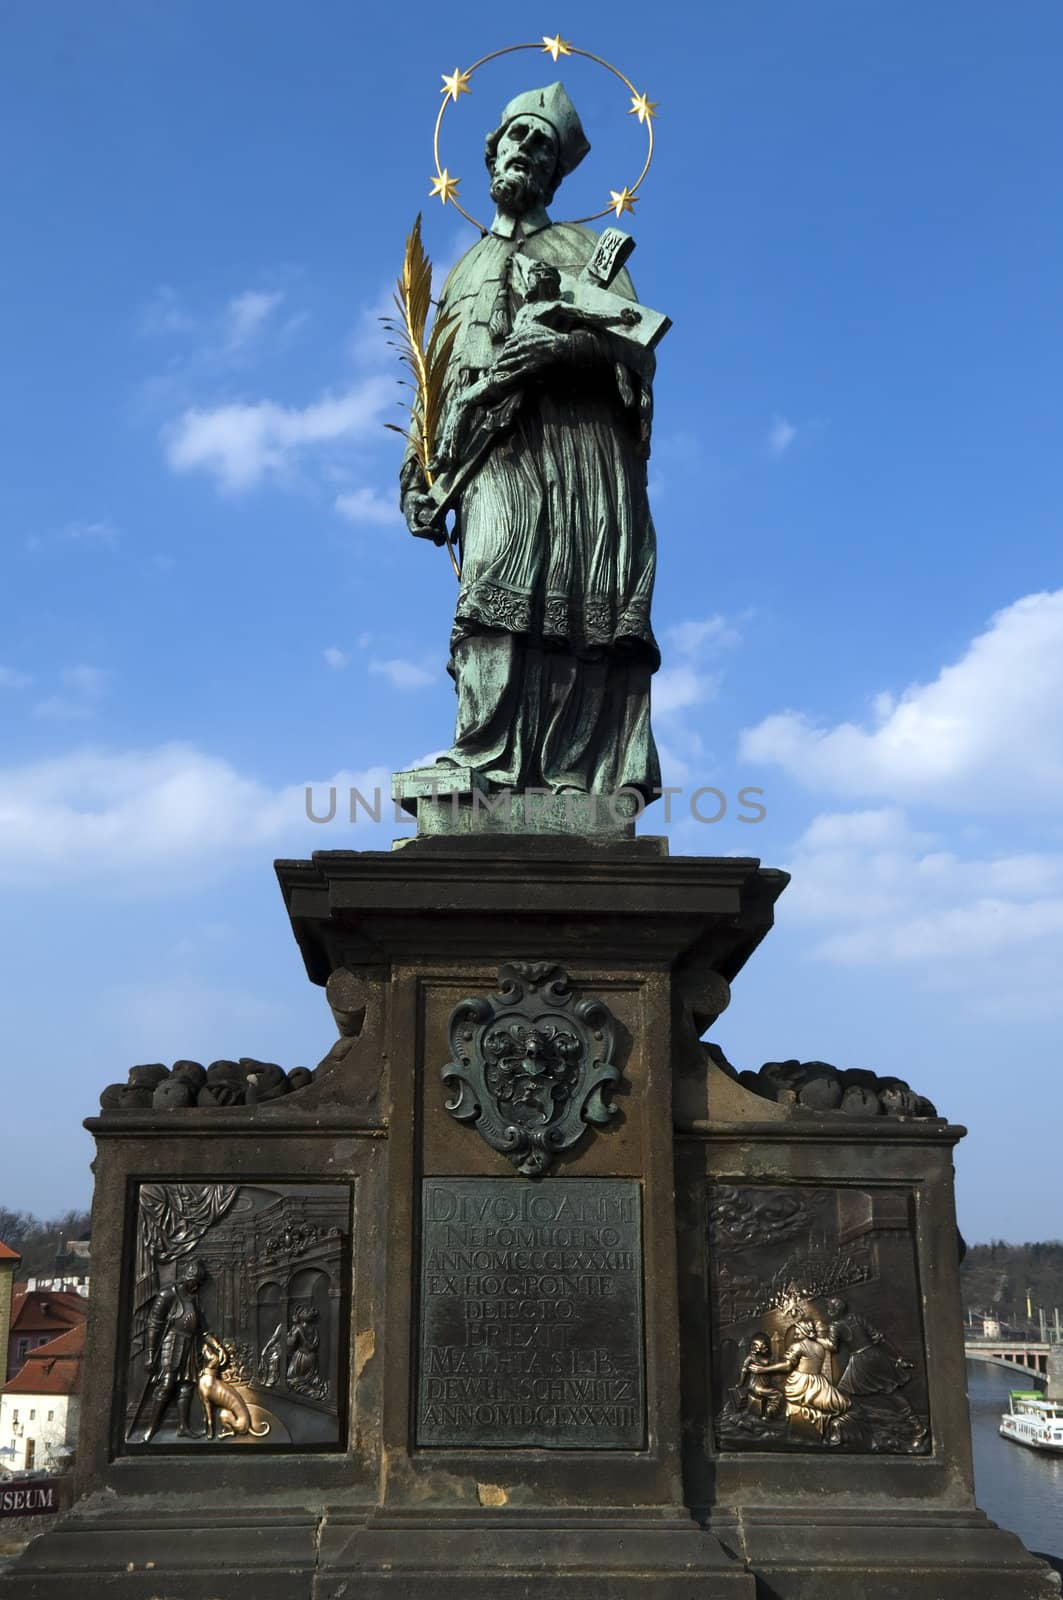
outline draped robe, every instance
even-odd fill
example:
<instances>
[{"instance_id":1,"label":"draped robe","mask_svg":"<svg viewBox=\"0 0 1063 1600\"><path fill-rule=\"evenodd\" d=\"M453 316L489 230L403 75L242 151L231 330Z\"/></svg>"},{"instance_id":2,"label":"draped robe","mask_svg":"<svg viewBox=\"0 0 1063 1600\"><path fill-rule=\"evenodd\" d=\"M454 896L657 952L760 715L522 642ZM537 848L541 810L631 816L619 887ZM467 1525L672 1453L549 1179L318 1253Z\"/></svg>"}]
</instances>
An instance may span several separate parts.
<instances>
[{"instance_id":1,"label":"draped robe","mask_svg":"<svg viewBox=\"0 0 1063 1600\"><path fill-rule=\"evenodd\" d=\"M451 638L449 667L458 695L455 741L441 761L473 768L494 787L613 794L628 786L653 799L661 778L650 722L650 679L660 660L649 617L655 570L655 535L646 493L652 357L618 361L624 342L582 329L573 336L579 359L560 361L523 379L517 412L463 491L458 512L463 571ZM479 378L497 355L520 298L504 286L513 252L577 273L593 253L598 235L577 224L551 224L528 231L511 222L512 238L491 231L461 259L446 281L438 314L457 318L459 330L451 359L451 404L459 403L461 389ZM636 299L626 272L612 286L615 293Z\"/></svg>"}]
</instances>

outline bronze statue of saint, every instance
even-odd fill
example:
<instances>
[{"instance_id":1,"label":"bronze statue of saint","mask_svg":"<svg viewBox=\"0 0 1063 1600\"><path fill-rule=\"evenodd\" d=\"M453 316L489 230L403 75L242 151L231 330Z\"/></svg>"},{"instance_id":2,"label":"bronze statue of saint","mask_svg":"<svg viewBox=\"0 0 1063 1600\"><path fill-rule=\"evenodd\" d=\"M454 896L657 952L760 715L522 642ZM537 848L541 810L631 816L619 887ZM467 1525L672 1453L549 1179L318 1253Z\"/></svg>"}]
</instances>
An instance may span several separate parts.
<instances>
[{"instance_id":1,"label":"bronze statue of saint","mask_svg":"<svg viewBox=\"0 0 1063 1600\"><path fill-rule=\"evenodd\" d=\"M455 502L463 565L448 662L458 698L455 741L440 763L471 768L492 788L610 795L629 787L651 800L661 785L658 757L650 725L650 679L660 660L649 617L657 553L646 488L654 360L651 347L624 335L638 304L626 271L610 282L619 315L542 304L557 295L561 274L580 274L594 254L600 236L577 223L552 224L545 207L589 149L578 115L560 82L513 98L485 143L491 195L497 208L491 230L456 264L443 289L438 314L457 323L435 467L453 473L488 429L492 440ZM402 506L411 532L443 542L441 513L412 450L401 468Z\"/></svg>"}]
</instances>

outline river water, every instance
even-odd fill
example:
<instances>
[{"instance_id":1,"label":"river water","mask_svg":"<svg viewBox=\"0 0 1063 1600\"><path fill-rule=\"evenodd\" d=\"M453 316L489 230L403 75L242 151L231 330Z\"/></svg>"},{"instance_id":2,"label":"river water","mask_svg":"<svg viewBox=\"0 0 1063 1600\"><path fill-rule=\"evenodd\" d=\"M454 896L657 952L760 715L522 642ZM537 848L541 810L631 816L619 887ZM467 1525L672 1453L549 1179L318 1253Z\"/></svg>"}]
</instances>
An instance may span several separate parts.
<instances>
[{"instance_id":1,"label":"river water","mask_svg":"<svg viewBox=\"0 0 1063 1600\"><path fill-rule=\"evenodd\" d=\"M1024 1386L1020 1373L1012 1374L983 1361L967 1362L977 1500L979 1505L993 1521L1016 1533L1030 1549L1063 1558L1063 1454L1051 1455L1012 1443L998 1435L1000 1414L1006 1409L1009 1389ZM1030 1382L1029 1387L1043 1393L1043 1386Z\"/></svg>"}]
</instances>

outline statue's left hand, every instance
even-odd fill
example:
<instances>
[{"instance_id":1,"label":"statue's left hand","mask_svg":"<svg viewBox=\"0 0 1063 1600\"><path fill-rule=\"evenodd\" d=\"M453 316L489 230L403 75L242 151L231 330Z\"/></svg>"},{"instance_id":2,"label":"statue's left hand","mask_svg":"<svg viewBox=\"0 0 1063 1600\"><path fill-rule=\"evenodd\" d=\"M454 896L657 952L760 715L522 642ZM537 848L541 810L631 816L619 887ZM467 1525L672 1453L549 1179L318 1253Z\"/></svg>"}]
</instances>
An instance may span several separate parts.
<instances>
[{"instance_id":1,"label":"statue's left hand","mask_svg":"<svg viewBox=\"0 0 1063 1600\"><path fill-rule=\"evenodd\" d=\"M500 392L505 386L525 375L532 374L551 366L572 359L574 351L574 340L569 333L561 332L539 323L529 323L509 335L484 380L493 386L497 383Z\"/></svg>"}]
</instances>

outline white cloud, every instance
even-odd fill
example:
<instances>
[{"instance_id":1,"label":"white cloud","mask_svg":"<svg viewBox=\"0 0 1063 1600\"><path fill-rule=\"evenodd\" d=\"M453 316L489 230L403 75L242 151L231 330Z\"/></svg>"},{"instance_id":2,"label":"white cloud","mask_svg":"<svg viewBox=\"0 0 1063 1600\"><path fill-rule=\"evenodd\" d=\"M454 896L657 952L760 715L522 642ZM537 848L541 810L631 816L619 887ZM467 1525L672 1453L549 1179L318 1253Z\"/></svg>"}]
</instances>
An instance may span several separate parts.
<instances>
[{"instance_id":1,"label":"white cloud","mask_svg":"<svg viewBox=\"0 0 1063 1600\"><path fill-rule=\"evenodd\" d=\"M393 401L393 384L382 377L371 377L343 393L329 394L302 408L282 405L269 400L227 404L211 409L190 408L163 432L169 466L176 472L204 471L214 476L222 490L236 492L254 487L266 476L289 468L299 453L318 446L368 435L380 426L385 408Z\"/></svg>"},{"instance_id":2,"label":"white cloud","mask_svg":"<svg viewBox=\"0 0 1063 1600\"><path fill-rule=\"evenodd\" d=\"M992 853L964 859L932 833L916 831L901 807L819 815L799 840L787 865L793 876L779 915L811 929L807 958L852 967L880 967L913 970L923 987L965 992L969 1004L977 1011L1050 1014L1063 1011L1058 972L1063 964L1063 854L1056 852Z\"/></svg>"},{"instance_id":3,"label":"white cloud","mask_svg":"<svg viewBox=\"0 0 1063 1600\"><path fill-rule=\"evenodd\" d=\"M18 690L29 686L33 681L31 676L9 667L0 665L0 688L14 689Z\"/></svg>"},{"instance_id":4,"label":"white cloud","mask_svg":"<svg viewBox=\"0 0 1063 1600\"><path fill-rule=\"evenodd\" d=\"M338 513L355 524L364 523L383 526L398 525L401 521L398 505L397 490L393 497L385 497L369 487L361 487L355 490L338 494L334 506Z\"/></svg>"},{"instance_id":5,"label":"white cloud","mask_svg":"<svg viewBox=\"0 0 1063 1600\"><path fill-rule=\"evenodd\" d=\"M248 290L230 299L226 313L226 341L229 349L237 349L245 345L257 335L284 299L283 291L268 291Z\"/></svg>"},{"instance_id":6,"label":"white cloud","mask_svg":"<svg viewBox=\"0 0 1063 1600\"><path fill-rule=\"evenodd\" d=\"M416 771L423 768L434 766L437 762L439 757L447 753L448 746L443 746L421 754L404 762L402 771Z\"/></svg>"},{"instance_id":7,"label":"white cloud","mask_svg":"<svg viewBox=\"0 0 1063 1600\"><path fill-rule=\"evenodd\" d=\"M963 1016L1045 1017L1063 1015L1063 861L1054 827L1063 793L1063 591L1029 595L994 615L985 629L930 682L875 694L863 721L824 726L794 711L770 717L741 737L743 759L775 763L804 784L847 800L860 795L879 803L862 810L834 810L818 816L797 843L789 865L794 877L779 913L809 926L808 958L842 965L907 972L913 985L962 995ZM1026 843L1038 812L1050 818L1049 847ZM976 812L988 819L977 827L957 825L957 818ZM911 816L940 818L932 830L920 831ZM1007 820L999 842L993 842L992 816Z\"/></svg>"},{"instance_id":8,"label":"white cloud","mask_svg":"<svg viewBox=\"0 0 1063 1600\"><path fill-rule=\"evenodd\" d=\"M197 326L197 320L186 310L173 286L163 284L158 287L141 310L139 320L141 332L150 336L165 335L193 331Z\"/></svg>"},{"instance_id":9,"label":"white cloud","mask_svg":"<svg viewBox=\"0 0 1063 1600\"><path fill-rule=\"evenodd\" d=\"M87 665L79 665L62 671L60 678L65 692L43 700L35 708L38 715L61 720L83 718L92 715L108 689L112 676L108 670Z\"/></svg>"},{"instance_id":10,"label":"white cloud","mask_svg":"<svg viewBox=\"0 0 1063 1600\"><path fill-rule=\"evenodd\" d=\"M325 649L323 653L324 659L331 669L340 670L347 666L349 659L348 655L337 647L331 646Z\"/></svg>"},{"instance_id":11,"label":"white cloud","mask_svg":"<svg viewBox=\"0 0 1063 1600\"><path fill-rule=\"evenodd\" d=\"M703 619L686 621L668 626L664 631L666 640L680 654L687 657L710 648L729 648L738 643L741 635L731 622L721 614L715 614Z\"/></svg>"},{"instance_id":12,"label":"white cloud","mask_svg":"<svg viewBox=\"0 0 1063 1600\"><path fill-rule=\"evenodd\" d=\"M767 436L767 447L770 454L776 457L780 457L786 453L793 443L797 433L797 428L786 418L782 416L775 416Z\"/></svg>"},{"instance_id":13,"label":"white cloud","mask_svg":"<svg viewBox=\"0 0 1063 1600\"><path fill-rule=\"evenodd\" d=\"M841 795L923 802L962 811L1026 812L1058 809L1063 793L1063 589L1028 595L994 615L985 631L975 638L958 661L943 668L931 683L914 685L898 696L886 692L876 696L868 722L820 726L800 712L772 715L741 736L742 758L779 766L808 787Z\"/></svg>"},{"instance_id":14,"label":"white cloud","mask_svg":"<svg viewBox=\"0 0 1063 1600\"><path fill-rule=\"evenodd\" d=\"M381 815L389 823L390 772L378 766L359 773L343 772L314 787L314 811L325 815L329 785L337 790L337 816L328 829L307 820L305 782L274 789L236 770L229 762L186 745L169 744L141 751L117 752L88 748L46 761L0 769L0 881L34 881L55 872L64 878L102 875L143 891L184 885L195 874L217 869L235 854L285 843L295 849L336 847L347 817L346 791L353 785L367 796L378 788L385 797Z\"/></svg>"},{"instance_id":15,"label":"white cloud","mask_svg":"<svg viewBox=\"0 0 1063 1600\"><path fill-rule=\"evenodd\" d=\"M672 716L693 706L715 698L719 690L720 674L697 669L688 663L680 662L673 666L664 667L655 675L652 688L652 706L654 714L664 717Z\"/></svg>"},{"instance_id":16,"label":"white cloud","mask_svg":"<svg viewBox=\"0 0 1063 1600\"><path fill-rule=\"evenodd\" d=\"M370 674L386 677L396 689L408 690L426 687L438 681L441 675L411 661L399 658L385 660L373 659L369 662Z\"/></svg>"},{"instance_id":17,"label":"white cloud","mask_svg":"<svg viewBox=\"0 0 1063 1600\"><path fill-rule=\"evenodd\" d=\"M156 289L141 310L139 316L140 332L150 336L167 336L198 333L204 335L204 344L196 357L211 361L230 355L251 343L261 332L285 299L285 291L249 289L230 297L223 309L201 314L190 312L173 286L164 284ZM305 319L306 313L300 312L288 319L284 330L290 331Z\"/></svg>"},{"instance_id":18,"label":"white cloud","mask_svg":"<svg viewBox=\"0 0 1063 1600\"><path fill-rule=\"evenodd\" d=\"M666 663L653 678L652 705L654 714L664 719L673 718L696 705L716 699L723 676L720 671L707 665L707 659L738 643L741 635L731 622L719 613L704 618L687 620L668 626L663 633L668 649L665 653Z\"/></svg>"}]
</instances>

